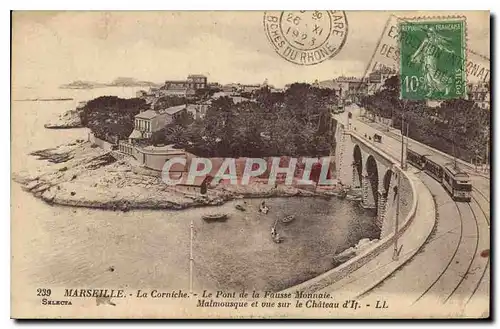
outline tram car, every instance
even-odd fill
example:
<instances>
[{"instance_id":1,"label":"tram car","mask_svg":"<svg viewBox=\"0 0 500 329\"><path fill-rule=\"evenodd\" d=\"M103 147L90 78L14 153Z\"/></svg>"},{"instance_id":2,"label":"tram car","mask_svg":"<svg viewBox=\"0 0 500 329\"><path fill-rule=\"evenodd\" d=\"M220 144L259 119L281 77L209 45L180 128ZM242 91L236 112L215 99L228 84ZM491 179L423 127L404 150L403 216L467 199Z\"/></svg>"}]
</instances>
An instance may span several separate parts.
<instances>
[{"instance_id":1,"label":"tram car","mask_svg":"<svg viewBox=\"0 0 500 329\"><path fill-rule=\"evenodd\" d=\"M470 178L468 174L455 167L453 164L449 164L441 165L434 155L421 155L414 151L407 149L407 161L417 168L426 172L430 176L439 182L445 188L454 201L461 201L470 202L472 187Z\"/></svg>"},{"instance_id":2,"label":"tram car","mask_svg":"<svg viewBox=\"0 0 500 329\"><path fill-rule=\"evenodd\" d=\"M426 155L428 156L424 156L425 161L423 170L430 176L432 177L439 182L442 183L443 177L443 168L435 158L434 156Z\"/></svg>"},{"instance_id":3,"label":"tram car","mask_svg":"<svg viewBox=\"0 0 500 329\"><path fill-rule=\"evenodd\" d=\"M426 163L425 155L421 155L409 149L407 151L407 161L414 166L419 169L422 170L424 169L425 161Z\"/></svg>"},{"instance_id":4,"label":"tram car","mask_svg":"<svg viewBox=\"0 0 500 329\"><path fill-rule=\"evenodd\" d=\"M443 176L442 185L444 186L455 201L461 201L470 202L471 198L472 186L470 178L468 174L455 167L453 164L445 164L443 167Z\"/></svg>"}]
</instances>

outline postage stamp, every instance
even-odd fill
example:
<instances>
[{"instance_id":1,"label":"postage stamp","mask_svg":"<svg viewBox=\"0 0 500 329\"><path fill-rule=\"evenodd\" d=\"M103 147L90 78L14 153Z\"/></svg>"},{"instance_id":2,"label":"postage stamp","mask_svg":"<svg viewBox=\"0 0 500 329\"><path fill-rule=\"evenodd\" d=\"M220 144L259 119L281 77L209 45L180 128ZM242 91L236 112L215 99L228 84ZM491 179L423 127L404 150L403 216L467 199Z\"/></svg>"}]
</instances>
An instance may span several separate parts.
<instances>
[{"instance_id":1,"label":"postage stamp","mask_svg":"<svg viewBox=\"0 0 500 329\"><path fill-rule=\"evenodd\" d=\"M283 11L281 12L266 12L264 15L264 25L266 36L279 55L288 61L300 65L313 65L318 64L336 55L342 48L346 40L348 29L348 22L344 11Z\"/></svg>"},{"instance_id":2,"label":"postage stamp","mask_svg":"<svg viewBox=\"0 0 500 329\"><path fill-rule=\"evenodd\" d=\"M436 21L432 22L422 21L405 21L400 24L400 58L401 94L402 98L415 100L432 99L446 99L461 98L465 96L466 77L465 64L465 20L455 21Z\"/></svg>"},{"instance_id":3,"label":"postage stamp","mask_svg":"<svg viewBox=\"0 0 500 329\"><path fill-rule=\"evenodd\" d=\"M415 19L392 14L388 19L382 32L377 42L376 46L365 70L362 78L367 82L367 92L370 96L382 88L383 84L380 78L386 76L398 75L400 70L400 26L403 22L420 21L424 18ZM476 86L489 83L490 79L490 60L484 51L476 51L479 49L464 44L465 58L457 55L456 59L462 59L465 69L467 84L466 92ZM432 21L444 19L442 17L431 17ZM448 17L448 19L456 20L460 17ZM458 55L463 55L461 51ZM450 58L455 57L450 55Z\"/></svg>"}]
</instances>

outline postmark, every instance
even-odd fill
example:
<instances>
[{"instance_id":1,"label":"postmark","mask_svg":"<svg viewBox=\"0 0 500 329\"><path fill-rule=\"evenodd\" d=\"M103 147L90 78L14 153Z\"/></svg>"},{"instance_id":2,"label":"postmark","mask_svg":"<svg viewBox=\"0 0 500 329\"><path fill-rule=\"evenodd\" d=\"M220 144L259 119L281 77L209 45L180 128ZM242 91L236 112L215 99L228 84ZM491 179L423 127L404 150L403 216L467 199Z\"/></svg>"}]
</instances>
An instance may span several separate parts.
<instances>
[{"instance_id":1,"label":"postmark","mask_svg":"<svg viewBox=\"0 0 500 329\"><path fill-rule=\"evenodd\" d=\"M428 99L434 100L460 98L465 96L466 79L465 70L465 24L465 20L441 21L408 21L400 23L400 67L401 97L405 99L421 100Z\"/></svg>"},{"instance_id":2,"label":"postmark","mask_svg":"<svg viewBox=\"0 0 500 329\"><path fill-rule=\"evenodd\" d=\"M263 22L266 35L269 41L277 53L283 58L290 62L300 65L313 65L318 64L336 55L342 48L346 41L348 30L348 25L346 15L344 11L283 11L279 12L265 12Z\"/></svg>"}]
</instances>

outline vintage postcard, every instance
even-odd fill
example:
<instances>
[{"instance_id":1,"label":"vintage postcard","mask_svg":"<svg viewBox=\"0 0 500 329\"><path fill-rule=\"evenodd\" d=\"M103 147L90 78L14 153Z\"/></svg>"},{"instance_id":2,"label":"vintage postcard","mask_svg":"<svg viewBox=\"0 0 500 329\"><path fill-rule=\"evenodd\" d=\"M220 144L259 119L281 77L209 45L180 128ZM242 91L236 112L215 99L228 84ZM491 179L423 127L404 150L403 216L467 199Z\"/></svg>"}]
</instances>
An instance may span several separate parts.
<instances>
[{"instance_id":1,"label":"vintage postcard","mask_svg":"<svg viewBox=\"0 0 500 329\"><path fill-rule=\"evenodd\" d=\"M13 318L235 319L490 318L490 137L491 133L490 74L490 13L486 11L317 11L127 11L16 11L12 13L12 94L11 112L12 214L11 301Z\"/></svg>"}]
</instances>

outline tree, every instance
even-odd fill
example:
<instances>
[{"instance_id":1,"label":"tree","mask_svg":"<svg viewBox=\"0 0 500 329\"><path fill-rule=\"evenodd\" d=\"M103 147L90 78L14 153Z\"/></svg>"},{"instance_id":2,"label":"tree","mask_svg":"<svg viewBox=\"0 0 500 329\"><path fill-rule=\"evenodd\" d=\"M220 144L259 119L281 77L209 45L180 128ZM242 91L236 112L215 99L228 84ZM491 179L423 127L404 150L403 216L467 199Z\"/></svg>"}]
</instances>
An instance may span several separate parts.
<instances>
[{"instance_id":1,"label":"tree","mask_svg":"<svg viewBox=\"0 0 500 329\"><path fill-rule=\"evenodd\" d=\"M153 109L158 110L160 110L175 106L177 106L187 104L187 99L184 97L173 95L169 96L164 96L157 99L153 104Z\"/></svg>"},{"instance_id":2,"label":"tree","mask_svg":"<svg viewBox=\"0 0 500 329\"><path fill-rule=\"evenodd\" d=\"M314 88L307 84L295 84L285 92L273 92L267 87L257 90L252 101L234 104L232 98L224 97L213 100L203 120L196 120L174 134L182 136L177 142L192 153L205 156L237 157L244 156L257 157L286 155L291 156L319 156L328 155L332 146L332 136L329 110L336 98L331 90Z\"/></svg>"},{"instance_id":3,"label":"tree","mask_svg":"<svg viewBox=\"0 0 500 329\"><path fill-rule=\"evenodd\" d=\"M88 102L82 109L80 113L80 117L83 124L87 127L94 133L96 137L104 139L115 144L119 139L126 139L134 129L135 116L142 110L148 109L149 107L144 100L139 98L123 99L113 96L102 96Z\"/></svg>"}]
</instances>

